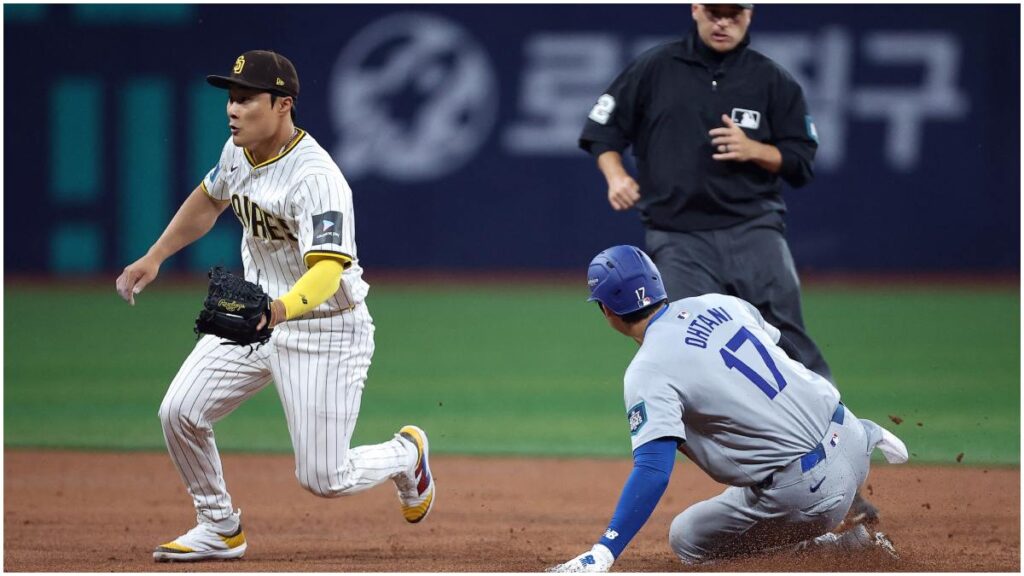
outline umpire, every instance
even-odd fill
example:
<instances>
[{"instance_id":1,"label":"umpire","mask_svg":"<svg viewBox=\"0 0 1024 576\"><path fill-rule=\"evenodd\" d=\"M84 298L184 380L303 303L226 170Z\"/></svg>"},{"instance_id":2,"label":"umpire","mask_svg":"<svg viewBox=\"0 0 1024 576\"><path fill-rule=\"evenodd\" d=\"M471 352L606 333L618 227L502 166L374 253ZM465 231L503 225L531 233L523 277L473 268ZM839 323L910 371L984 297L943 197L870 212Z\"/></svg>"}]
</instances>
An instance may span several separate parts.
<instances>
[{"instance_id":1,"label":"umpire","mask_svg":"<svg viewBox=\"0 0 1024 576\"><path fill-rule=\"evenodd\" d=\"M749 48L747 32L753 11L751 4L694 4L691 13L697 29L683 39L648 50L619 75L593 108L581 136L579 146L593 154L608 183L608 201L616 211L638 206L646 230L646 247L661 272L671 301L713 292L735 295L754 304L766 319L782 331L795 358L831 381L831 372L818 348L805 331L801 310L799 281L784 234L782 180L797 188L812 180L816 133L800 86L785 70L765 56ZM635 180L624 170L621 152L632 144L639 176Z\"/></svg>"},{"instance_id":2,"label":"umpire","mask_svg":"<svg viewBox=\"0 0 1024 576\"><path fill-rule=\"evenodd\" d=\"M803 325L798 275L784 235L782 180L797 189L811 181L818 137L800 86L782 67L748 46L753 4L692 4L691 12L697 28L683 39L648 50L619 75L591 111L578 144L593 155L608 184L608 199L613 209L622 211L637 205L646 229L646 248L660 270L670 301L714 292L735 295L755 305L766 319L782 332L785 351L818 374L832 380L830 368ZM857 495L848 521L877 521L877 510ZM636 159L637 181L624 169L621 152L631 144Z\"/></svg>"}]
</instances>

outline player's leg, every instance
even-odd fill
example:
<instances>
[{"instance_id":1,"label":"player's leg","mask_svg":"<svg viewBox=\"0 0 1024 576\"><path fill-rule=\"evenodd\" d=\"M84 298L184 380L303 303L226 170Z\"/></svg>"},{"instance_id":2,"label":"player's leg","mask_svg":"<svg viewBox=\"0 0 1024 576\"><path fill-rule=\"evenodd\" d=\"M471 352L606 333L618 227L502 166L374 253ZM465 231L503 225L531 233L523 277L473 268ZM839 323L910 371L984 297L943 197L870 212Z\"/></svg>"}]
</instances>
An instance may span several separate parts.
<instances>
[{"instance_id":1,"label":"player's leg","mask_svg":"<svg viewBox=\"0 0 1024 576\"><path fill-rule=\"evenodd\" d=\"M842 505L842 496L833 495L826 498L815 498L813 503L804 505L806 517L797 523L792 522L792 509L765 497L764 491L748 487L729 487L720 495L690 506L672 521L669 536L670 547L685 564L699 564L712 560L776 549L818 536L840 521L843 515L831 513L833 509Z\"/></svg>"},{"instance_id":2,"label":"player's leg","mask_svg":"<svg viewBox=\"0 0 1024 576\"><path fill-rule=\"evenodd\" d=\"M858 419L846 408L844 422L836 431L836 442L829 441L826 447L829 451L827 458L833 461L833 469L845 470L851 479L850 483L859 486L866 480L870 466L870 455L877 446L891 463L905 463L908 457L905 444L894 435L870 420ZM849 525L850 515L846 515L848 530L840 533L829 532L818 537L799 543L794 550L817 550L851 552L868 549L877 549L890 558L899 559L898 554L891 540L883 533L870 531L862 524ZM849 508L848 514L853 514L854 501Z\"/></svg>"},{"instance_id":3,"label":"player's leg","mask_svg":"<svg viewBox=\"0 0 1024 576\"><path fill-rule=\"evenodd\" d=\"M794 349L795 359L831 381L832 373L819 348L807 333L802 314L800 282L792 256L782 230L781 216L773 213L716 233L720 239L723 256L726 260L726 273L729 293L752 303L770 324L779 329Z\"/></svg>"},{"instance_id":4,"label":"player's leg","mask_svg":"<svg viewBox=\"0 0 1024 576\"><path fill-rule=\"evenodd\" d=\"M271 359L272 367L285 410L296 458L296 475L302 487L319 496L334 497L354 494L413 471L419 463L426 464L425 436L419 429L402 431L389 441L373 445L353 447L349 446L359 412L362 392L374 350L374 326L364 304L350 312L329 318L293 321L279 327L281 341L276 357Z\"/></svg>"},{"instance_id":5,"label":"player's leg","mask_svg":"<svg viewBox=\"0 0 1024 576\"><path fill-rule=\"evenodd\" d=\"M711 293L722 293L724 289L718 272L719 258L710 241L710 232L693 232L687 233L656 230L647 230L646 235L646 251L658 268L670 301Z\"/></svg>"},{"instance_id":6,"label":"player's leg","mask_svg":"<svg viewBox=\"0 0 1024 576\"><path fill-rule=\"evenodd\" d=\"M154 553L156 560L197 560L240 557L247 547L240 526L239 515L234 509L223 476L223 471L213 432L213 424L234 410L239 404L269 383L270 375L263 362L269 346L257 350L249 355L249 347L223 346L220 339L206 335L198 343L182 365L167 391L159 409L159 416L168 452L193 500L197 513L197 526L188 533L159 547Z\"/></svg>"},{"instance_id":7,"label":"player's leg","mask_svg":"<svg viewBox=\"0 0 1024 576\"><path fill-rule=\"evenodd\" d=\"M670 546L684 563L696 564L740 554L793 549L797 547L829 547L842 551L853 549L863 543L882 546L883 542L873 536L869 539L858 538L860 531L850 536L829 533L838 526L849 509L857 489L866 479L870 463L870 453L883 436L868 428L844 407L840 421L831 423L822 445L826 458L805 472L799 460L774 473L772 482L765 488L731 487L717 497L695 504L676 517L670 529Z\"/></svg>"}]
</instances>

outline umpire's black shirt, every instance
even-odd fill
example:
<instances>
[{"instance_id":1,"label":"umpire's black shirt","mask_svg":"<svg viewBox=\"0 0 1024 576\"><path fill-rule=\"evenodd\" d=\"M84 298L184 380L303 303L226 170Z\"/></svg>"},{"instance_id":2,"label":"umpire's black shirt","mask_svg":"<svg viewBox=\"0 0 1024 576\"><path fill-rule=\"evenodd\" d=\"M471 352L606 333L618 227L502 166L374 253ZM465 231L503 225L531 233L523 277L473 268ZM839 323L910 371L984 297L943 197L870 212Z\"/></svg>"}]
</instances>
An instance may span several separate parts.
<instances>
[{"instance_id":1,"label":"umpire's black shirt","mask_svg":"<svg viewBox=\"0 0 1024 576\"><path fill-rule=\"evenodd\" d=\"M673 231L705 230L727 227L772 211L785 212L780 177L796 188L806 184L813 176L812 164L817 146L815 130L800 86L785 70L761 53L748 48L749 35L733 51L720 55L706 46L694 30L687 38L646 51L619 75L591 111L578 144L596 157L607 150L622 151L631 143L636 157L641 198L638 204L644 224L650 228ZM720 116L729 114L751 139L777 146L783 158L780 173L772 174L751 162L713 160L710 129L725 126Z\"/></svg>"}]
</instances>

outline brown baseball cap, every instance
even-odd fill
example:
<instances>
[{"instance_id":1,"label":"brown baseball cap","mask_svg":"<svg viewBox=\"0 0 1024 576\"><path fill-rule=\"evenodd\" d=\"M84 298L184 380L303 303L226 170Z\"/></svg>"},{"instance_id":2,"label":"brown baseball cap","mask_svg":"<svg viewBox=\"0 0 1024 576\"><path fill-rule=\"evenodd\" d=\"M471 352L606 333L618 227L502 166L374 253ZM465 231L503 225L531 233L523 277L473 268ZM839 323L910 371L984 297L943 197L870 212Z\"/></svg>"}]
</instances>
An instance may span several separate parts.
<instances>
[{"instance_id":1,"label":"brown baseball cap","mask_svg":"<svg viewBox=\"0 0 1024 576\"><path fill-rule=\"evenodd\" d=\"M226 76L208 75L207 79L208 83L219 88L228 89L234 85L281 94L295 98L299 93L299 83L297 73L292 63L285 57L272 51L258 50L253 50L244 53L236 59L230 75Z\"/></svg>"}]
</instances>

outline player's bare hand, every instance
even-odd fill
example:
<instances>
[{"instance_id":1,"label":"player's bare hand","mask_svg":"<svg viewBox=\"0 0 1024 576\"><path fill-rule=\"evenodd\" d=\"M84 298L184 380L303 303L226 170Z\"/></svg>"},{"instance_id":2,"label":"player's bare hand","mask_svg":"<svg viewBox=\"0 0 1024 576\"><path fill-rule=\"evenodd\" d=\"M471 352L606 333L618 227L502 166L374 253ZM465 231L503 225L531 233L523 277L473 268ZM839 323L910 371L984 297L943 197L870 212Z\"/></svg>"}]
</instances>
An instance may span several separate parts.
<instances>
[{"instance_id":1,"label":"player's bare hand","mask_svg":"<svg viewBox=\"0 0 1024 576\"><path fill-rule=\"evenodd\" d=\"M726 126L709 130L715 152L712 156L713 159L721 161L734 161L745 162L756 158L761 144L747 137L743 129L736 125L728 115L722 114L722 121Z\"/></svg>"},{"instance_id":2,"label":"player's bare hand","mask_svg":"<svg viewBox=\"0 0 1024 576\"><path fill-rule=\"evenodd\" d=\"M619 211L627 210L636 204L640 200L639 186L635 180L627 174L623 174L609 180L608 199L610 204L614 210Z\"/></svg>"},{"instance_id":3,"label":"player's bare hand","mask_svg":"<svg viewBox=\"0 0 1024 576\"><path fill-rule=\"evenodd\" d=\"M286 319L286 308L283 302L279 299L275 299L271 302L269 315L264 315L257 327L257 331L261 330L269 323L269 327L273 328L282 322Z\"/></svg>"},{"instance_id":4,"label":"player's bare hand","mask_svg":"<svg viewBox=\"0 0 1024 576\"><path fill-rule=\"evenodd\" d=\"M156 278L161 263L149 256L145 256L126 267L116 281L116 288L119 295L133 307L135 303L134 296L138 294L151 282Z\"/></svg>"},{"instance_id":5,"label":"player's bare hand","mask_svg":"<svg viewBox=\"0 0 1024 576\"><path fill-rule=\"evenodd\" d=\"M596 544L591 550L579 555L571 560L567 562L548 568L545 572L570 573L601 573L608 572L612 566L615 559L611 551L605 546L601 544Z\"/></svg>"}]
</instances>

